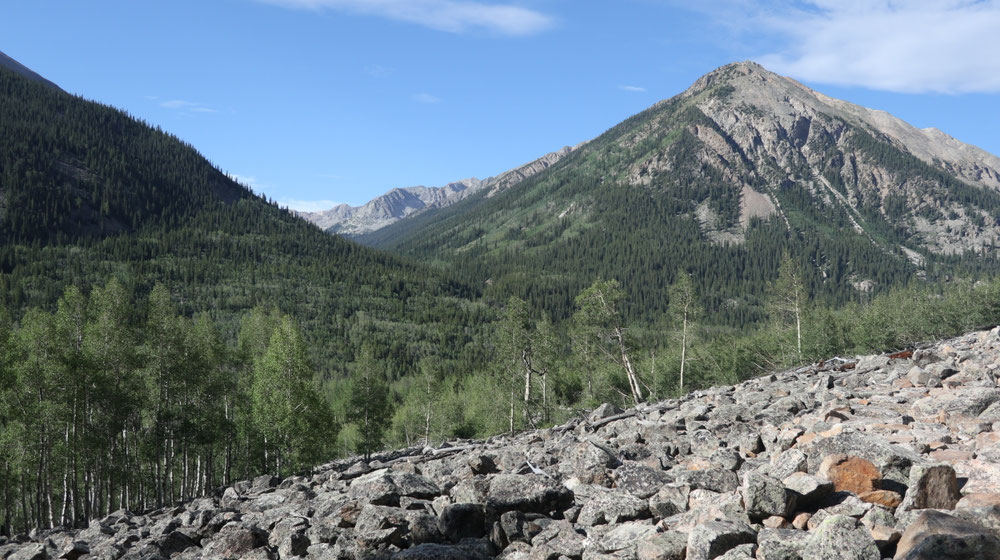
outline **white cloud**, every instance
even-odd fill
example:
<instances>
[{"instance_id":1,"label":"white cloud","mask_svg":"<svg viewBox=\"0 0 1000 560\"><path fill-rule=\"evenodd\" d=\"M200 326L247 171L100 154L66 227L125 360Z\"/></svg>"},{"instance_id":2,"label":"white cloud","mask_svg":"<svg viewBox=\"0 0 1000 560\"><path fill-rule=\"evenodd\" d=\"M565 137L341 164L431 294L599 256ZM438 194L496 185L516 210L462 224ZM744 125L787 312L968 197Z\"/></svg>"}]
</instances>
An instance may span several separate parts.
<instances>
[{"instance_id":1,"label":"white cloud","mask_svg":"<svg viewBox=\"0 0 1000 560\"><path fill-rule=\"evenodd\" d=\"M161 102L159 104L160 107L178 111L182 113L216 113L217 110L206 106L201 103L175 99ZM148 96L146 98L154 101L159 98Z\"/></svg>"},{"instance_id":2,"label":"white cloud","mask_svg":"<svg viewBox=\"0 0 1000 560\"><path fill-rule=\"evenodd\" d=\"M618 88L620 90L630 92L645 92L646 88L638 86L630 85L619 85Z\"/></svg>"},{"instance_id":3,"label":"white cloud","mask_svg":"<svg viewBox=\"0 0 1000 560\"><path fill-rule=\"evenodd\" d=\"M412 96L413 100L420 103L431 104L435 104L441 102L441 99L433 95L426 93L420 93Z\"/></svg>"},{"instance_id":4,"label":"white cloud","mask_svg":"<svg viewBox=\"0 0 1000 560\"><path fill-rule=\"evenodd\" d=\"M330 200L310 200L288 199L283 199L278 201L279 205L295 210L305 212L313 212L329 210L342 203Z\"/></svg>"},{"instance_id":5,"label":"white cloud","mask_svg":"<svg viewBox=\"0 0 1000 560\"><path fill-rule=\"evenodd\" d=\"M374 64L376 65L369 65L365 67L365 73L372 77L377 78L384 78L390 76L394 72L394 68L387 67L380 65Z\"/></svg>"},{"instance_id":6,"label":"white cloud","mask_svg":"<svg viewBox=\"0 0 1000 560\"><path fill-rule=\"evenodd\" d=\"M551 17L537 11L513 5L463 0L256 0L266 3L291 8L314 10L332 9L345 12L376 16L420 25L445 32L461 33L474 29L481 29L507 35L529 35L541 32L552 26L553 22Z\"/></svg>"},{"instance_id":7,"label":"white cloud","mask_svg":"<svg viewBox=\"0 0 1000 560\"><path fill-rule=\"evenodd\" d=\"M265 185L259 183L256 177L252 176L233 174L231 173L227 175L233 180L249 188L253 193L261 193Z\"/></svg>"},{"instance_id":8,"label":"white cloud","mask_svg":"<svg viewBox=\"0 0 1000 560\"><path fill-rule=\"evenodd\" d=\"M929 92L947 93L1000 92L1000 0L779 0L749 5L741 0L717 0L706 9L718 21L743 34L776 33L779 45L755 60L774 71L812 82L912 93Z\"/></svg>"}]
</instances>

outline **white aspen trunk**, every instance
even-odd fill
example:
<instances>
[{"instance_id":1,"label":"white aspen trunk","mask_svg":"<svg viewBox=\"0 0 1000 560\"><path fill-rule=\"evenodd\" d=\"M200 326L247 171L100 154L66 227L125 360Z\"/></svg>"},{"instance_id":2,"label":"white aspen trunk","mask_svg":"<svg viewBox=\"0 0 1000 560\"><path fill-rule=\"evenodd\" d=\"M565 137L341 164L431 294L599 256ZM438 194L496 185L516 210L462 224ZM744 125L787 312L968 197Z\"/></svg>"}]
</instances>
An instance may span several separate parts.
<instances>
[{"instance_id":1,"label":"white aspen trunk","mask_svg":"<svg viewBox=\"0 0 1000 560\"><path fill-rule=\"evenodd\" d=\"M797 343L798 358L801 362L802 354L801 326L801 318L800 307L798 303L796 303L795 310L796 321Z\"/></svg>"},{"instance_id":2,"label":"white aspen trunk","mask_svg":"<svg viewBox=\"0 0 1000 560\"><path fill-rule=\"evenodd\" d=\"M510 396L509 421L509 432L512 433L514 432L514 423L515 401L515 384L512 379L511 385Z\"/></svg>"},{"instance_id":3,"label":"white aspen trunk","mask_svg":"<svg viewBox=\"0 0 1000 560\"><path fill-rule=\"evenodd\" d=\"M684 376L686 361L686 342L687 320L687 314L685 313L683 321L682 334L682 346L680 370L679 389L681 394L683 394L684 388Z\"/></svg>"},{"instance_id":4,"label":"white aspen trunk","mask_svg":"<svg viewBox=\"0 0 1000 560\"><path fill-rule=\"evenodd\" d=\"M635 405L639 405L643 397L642 390L640 385L632 363L628 355L624 340L624 334L621 327L619 326L615 328L615 334L619 343L621 359L625 369L633 399Z\"/></svg>"},{"instance_id":5,"label":"white aspen trunk","mask_svg":"<svg viewBox=\"0 0 1000 560\"><path fill-rule=\"evenodd\" d=\"M529 405L531 386L531 368L529 359L526 352L522 350L522 360L525 366L524 393L523 397L524 401L523 417L527 422L529 411Z\"/></svg>"},{"instance_id":6,"label":"white aspen trunk","mask_svg":"<svg viewBox=\"0 0 1000 560\"><path fill-rule=\"evenodd\" d=\"M70 439L70 426L67 422L64 432L64 441L67 449L67 455L65 461L65 466L63 475L62 492L62 503L59 517L61 525L65 526L68 522L67 515L69 504L69 485L70 463L70 454L68 451L70 447L69 443Z\"/></svg>"},{"instance_id":7,"label":"white aspen trunk","mask_svg":"<svg viewBox=\"0 0 1000 560\"><path fill-rule=\"evenodd\" d=\"M542 376L542 401L543 413L545 422L549 422L549 414L547 400L547 371L543 371Z\"/></svg>"}]
</instances>

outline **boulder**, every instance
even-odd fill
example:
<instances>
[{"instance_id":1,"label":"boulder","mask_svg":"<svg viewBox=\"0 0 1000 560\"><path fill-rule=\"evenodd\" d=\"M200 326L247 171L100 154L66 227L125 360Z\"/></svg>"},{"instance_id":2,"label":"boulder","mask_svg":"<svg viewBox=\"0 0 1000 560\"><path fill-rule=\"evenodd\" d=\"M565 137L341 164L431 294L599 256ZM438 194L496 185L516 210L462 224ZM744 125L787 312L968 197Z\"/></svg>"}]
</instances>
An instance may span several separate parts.
<instances>
[{"instance_id":1,"label":"boulder","mask_svg":"<svg viewBox=\"0 0 1000 560\"><path fill-rule=\"evenodd\" d=\"M765 475L754 472L750 472L744 475L741 490L744 506L751 519L760 520L772 516L787 517L794 511L797 497L795 493L788 490L781 481Z\"/></svg>"},{"instance_id":2,"label":"boulder","mask_svg":"<svg viewBox=\"0 0 1000 560\"><path fill-rule=\"evenodd\" d=\"M665 485L672 481L662 469L657 469L634 463L626 463L615 470L612 475L616 488L626 492L638 498L647 499L654 495Z\"/></svg>"},{"instance_id":3,"label":"boulder","mask_svg":"<svg viewBox=\"0 0 1000 560\"><path fill-rule=\"evenodd\" d=\"M641 519L649 516L649 505L647 501L626 493L610 491L598 492L583 504L577 519L577 523L584 526L591 526L608 523L614 524L630 520Z\"/></svg>"},{"instance_id":4,"label":"boulder","mask_svg":"<svg viewBox=\"0 0 1000 560\"><path fill-rule=\"evenodd\" d=\"M685 560L688 536L684 534L673 530L648 536L639 541L636 548L636 560Z\"/></svg>"},{"instance_id":5,"label":"boulder","mask_svg":"<svg viewBox=\"0 0 1000 560\"><path fill-rule=\"evenodd\" d=\"M776 529L764 528L757 534L757 546L756 557L761 560L802 560L802 555L809 542L810 537L808 533L792 529Z\"/></svg>"},{"instance_id":6,"label":"boulder","mask_svg":"<svg viewBox=\"0 0 1000 560\"><path fill-rule=\"evenodd\" d=\"M547 514L553 512L562 511L573 505L574 497L572 491L550 479L539 475L521 475L501 474L493 477L489 482L486 503L488 509L498 513L515 510L526 512Z\"/></svg>"},{"instance_id":7,"label":"boulder","mask_svg":"<svg viewBox=\"0 0 1000 560\"><path fill-rule=\"evenodd\" d=\"M824 458L818 470L818 476L832 482L836 491L844 491L856 494L862 494L880 489L882 476L878 468L870 461L859 457L842 454L833 454Z\"/></svg>"},{"instance_id":8,"label":"boulder","mask_svg":"<svg viewBox=\"0 0 1000 560\"><path fill-rule=\"evenodd\" d=\"M687 511L689 498L691 490L690 486L683 484L667 484L660 488L658 492L649 499L649 508L653 516L663 518Z\"/></svg>"},{"instance_id":9,"label":"boulder","mask_svg":"<svg viewBox=\"0 0 1000 560\"><path fill-rule=\"evenodd\" d=\"M869 530L861 525L859 521L851 517L840 515L832 515L822 522L811 535L802 555L804 559L813 560L881 560L881 554Z\"/></svg>"},{"instance_id":10,"label":"boulder","mask_svg":"<svg viewBox=\"0 0 1000 560\"><path fill-rule=\"evenodd\" d=\"M1000 560L1000 539L980 525L940 512L929 510L924 512L912 523L908 526L897 546L894 560Z\"/></svg>"},{"instance_id":11,"label":"boulder","mask_svg":"<svg viewBox=\"0 0 1000 560\"><path fill-rule=\"evenodd\" d=\"M908 488L900 506L904 509L920 509L931 508L952 510L961 498L955 471L952 466L945 464L918 464L911 468Z\"/></svg>"},{"instance_id":12,"label":"boulder","mask_svg":"<svg viewBox=\"0 0 1000 560\"><path fill-rule=\"evenodd\" d=\"M466 504L452 504L445 507L438 518L437 525L439 532L453 542L457 543L466 538L478 538L485 535L485 507L480 504Z\"/></svg>"},{"instance_id":13,"label":"boulder","mask_svg":"<svg viewBox=\"0 0 1000 560\"><path fill-rule=\"evenodd\" d=\"M742 523L731 521L711 521L696 526L688 535L686 560L712 560L741 544L754 544L756 540L756 534L750 526Z\"/></svg>"},{"instance_id":14,"label":"boulder","mask_svg":"<svg viewBox=\"0 0 1000 560\"><path fill-rule=\"evenodd\" d=\"M797 504L802 507L809 506L815 503L829 495L834 491L834 483L820 477L802 472L794 472L784 479L783 483L785 487L797 495Z\"/></svg>"}]
</instances>

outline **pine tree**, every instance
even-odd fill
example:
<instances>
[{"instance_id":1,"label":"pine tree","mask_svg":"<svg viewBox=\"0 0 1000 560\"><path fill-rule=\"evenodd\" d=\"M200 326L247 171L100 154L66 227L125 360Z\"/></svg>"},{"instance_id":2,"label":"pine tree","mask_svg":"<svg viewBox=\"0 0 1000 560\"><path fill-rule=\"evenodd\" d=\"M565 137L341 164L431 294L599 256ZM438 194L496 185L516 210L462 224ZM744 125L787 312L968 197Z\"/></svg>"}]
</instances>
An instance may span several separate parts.
<instances>
[{"instance_id":1,"label":"pine tree","mask_svg":"<svg viewBox=\"0 0 1000 560\"><path fill-rule=\"evenodd\" d=\"M383 364L376 359L372 345L365 343L357 359L349 396L349 415L358 428L359 437L355 447L356 452L364 456L366 461L370 459L372 453L382 448L384 434L392 415L389 396L389 389L384 380L385 373Z\"/></svg>"}]
</instances>

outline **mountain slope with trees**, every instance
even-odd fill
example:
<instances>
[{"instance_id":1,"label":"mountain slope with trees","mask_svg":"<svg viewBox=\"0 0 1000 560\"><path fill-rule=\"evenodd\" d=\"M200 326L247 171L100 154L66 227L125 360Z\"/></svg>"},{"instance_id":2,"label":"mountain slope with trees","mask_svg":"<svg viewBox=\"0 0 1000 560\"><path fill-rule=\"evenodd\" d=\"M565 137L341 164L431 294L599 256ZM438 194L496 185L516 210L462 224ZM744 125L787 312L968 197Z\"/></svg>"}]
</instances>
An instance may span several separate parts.
<instances>
[{"instance_id":1,"label":"mountain slope with trees","mask_svg":"<svg viewBox=\"0 0 1000 560\"><path fill-rule=\"evenodd\" d=\"M572 312L573 297L597 278L617 278L629 296L628 316L652 322L668 308L667 290L679 268L689 272L700 289L710 321L739 328L765 316L763 295L785 252L791 256L810 296L837 306L916 279L939 280L990 273L999 267L994 248L1000 233L1000 159L932 130L920 131L890 116L827 97L750 62L724 66L700 79L686 91L631 118L584 145L543 172L493 197L473 196L448 208L428 212L359 238L362 242L445 264L465 272L468 283L484 286L485 294L499 302L514 294L562 319Z\"/></svg>"},{"instance_id":2,"label":"mountain slope with trees","mask_svg":"<svg viewBox=\"0 0 1000 560\"><path fill-rule=\"evenodd\" d=\"M442 359L469 361L476 352L471 343L485 309L469 300L477 294L444 272L330 236L249 191L213 167L194 148L115 109L63 93L0 68L0 194L0 303L17 318L26 307L52 307L67 285L75 285L86 291L116 277L132 295L143 296L159 281L168 286L184 314L206 311L221 322L226 333L234 333L240 315L257 305L274 307L295 317L303 329L313 362L328 376L343 376L364 342L374 344L398 376L414 370L418 355L446 351Z\"/></svg>"}]
</instances>

